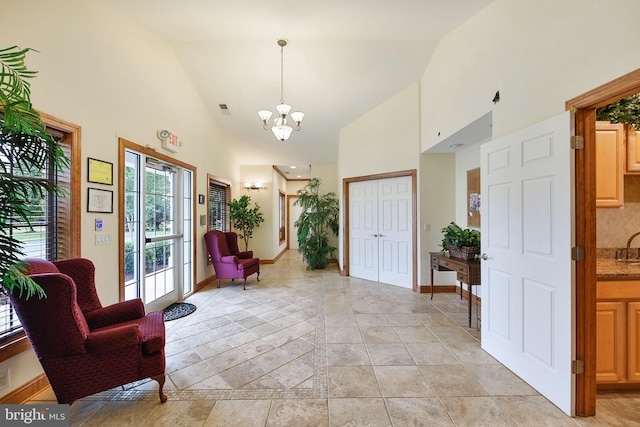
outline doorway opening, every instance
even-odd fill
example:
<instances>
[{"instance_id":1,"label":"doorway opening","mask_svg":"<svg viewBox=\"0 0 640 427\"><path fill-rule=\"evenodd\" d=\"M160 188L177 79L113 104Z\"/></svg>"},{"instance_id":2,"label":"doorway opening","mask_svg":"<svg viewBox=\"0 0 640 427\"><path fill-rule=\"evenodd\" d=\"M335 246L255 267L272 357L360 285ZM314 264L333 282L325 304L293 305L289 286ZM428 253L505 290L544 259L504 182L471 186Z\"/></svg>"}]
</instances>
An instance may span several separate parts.
<instances>
[{"instance_id":1,"label":"doorway opening","mask_svg":"<svg viewBox=\"0 0 640 427\"><path fill-rule=\"evenodd\" d=\"M194 236L195 228L193 222L194 203L193 194L195 169L168 157L128 142L121 140L120 175L120 210L122 217L120 221L121 299L141 298L147 311L160 310L192 293L194 288Z\"/></svg>"},{"instance_id":2,"label":"doorway opening","mask_svg":"<svg viewBox=\"0 0 640 427\"><path fill-rule=\"evenodd\" d=\"M596 110L621 99L640 92L640 69L639 69L566 102L566 109L575 111L575 134L583 138L584 148L576 150L575 163L576 199L576 210L575 227L576 231L575 246L584 249L584 254L575 265L576 271L576 359L581 362L583 372L576 376L576 404L575 413L579 416L595 416L596 404L596 292L597 288L596 201Z\"/></svg>"},{"instance_id":3,"label":"doorway opening","mask_svg":"<svg viewBox=\"0 0 640 427\"><path fill-rule=\"evenodd\" d=\"M345 216L344 220L346 224L343 243L343 267L344 275L352 275L351 271L355 254L353 250L355 245L353 238L352 221L357 219L357 212L352 212L352 205L351 184L355 184L383 180L391 180L397 178L407 178L408 183L407 187L408 192L406 202L397 203L398 208L402 205L406 207L397 209L398 212L404 212L403 216L407 217L406 225L409 243L404 251L396 250L394 255L392 249L388 251L380 262L386 265L384 269L391 273L380 275L378 265L376 277L369 280L378 280L382 282L396 284L392 276L403 276L407 278L406 283L402 282L401 286L407 286L418 292L417 279L417 193L416 185L417 176L416 170L403 171L343 179L343 187ZM372 256L378 256L387 248L394 246L398 248L404 244L395 244L392 240L377 245ZM387 233L371 232L373 239L385 238ZM387 207L386 211L392 216L394 209L390 208L394 202L389 199L391 203L384 203ZM393 263L393 256L398 257L404 257L404 263ZM395 236L395 230L389 229L390 238L399 241ZM399 224L405 222L399 221L390 221L389 224ZM398 268L401 264L406 266L406 272ZM363 211L362 219L366 216ZM366 278L370 277L356 276Z\"/></svg>"}]
</instances>

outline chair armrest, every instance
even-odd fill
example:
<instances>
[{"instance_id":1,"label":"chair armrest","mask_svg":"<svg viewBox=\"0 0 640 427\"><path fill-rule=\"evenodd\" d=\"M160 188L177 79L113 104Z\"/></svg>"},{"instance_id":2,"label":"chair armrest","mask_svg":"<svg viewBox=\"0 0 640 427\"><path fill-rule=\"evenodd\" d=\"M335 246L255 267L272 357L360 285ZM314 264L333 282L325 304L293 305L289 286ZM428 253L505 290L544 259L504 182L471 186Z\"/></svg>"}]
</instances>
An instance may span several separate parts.
<instances>
[{"instance_id":1,"label":"chair armrest","mask_svg":"<svg viewBox=\"0 0 640 427\"><path fill-rule=\"evenodd\" d=\"M240 259L249 259L253 258L253 251L241 251L243 252L239 252L235 255Z\"/></svg>"},{"instance_id":2,"label":"chair armrest","mask_svg":"<svg viewBox=\"0 0 640 427\"><path fill-rule=\"evenodd\" d=\"M144 305L140 298L124 301L86 313L84 314L88 325L91 330L144 317L145 313Z\"/></svg>"},{"instance_id":3,"label":"chair armrest","mask_svg":"<svg viewBox=\"0 0 640 427\"><path fill-rule=\"evenodd\" d=\"M223 256L220 258L222 263L231 264L238 264L238 257L234 255L230 255L232 256Z\"/></svg>"},{"instance_id":4,"label":"chair armrest","mask_svg":"<svg viewBox=\"0 0 640 427\"><path fill-rule=\"evenodd\" d=\"M139 329L138 325L125 325L106 330L95 332L89 334L85 343L88 351L94 353L106 353L115 351L124 348L142 344L142 334Z\"/></svg>"}]
</instances>

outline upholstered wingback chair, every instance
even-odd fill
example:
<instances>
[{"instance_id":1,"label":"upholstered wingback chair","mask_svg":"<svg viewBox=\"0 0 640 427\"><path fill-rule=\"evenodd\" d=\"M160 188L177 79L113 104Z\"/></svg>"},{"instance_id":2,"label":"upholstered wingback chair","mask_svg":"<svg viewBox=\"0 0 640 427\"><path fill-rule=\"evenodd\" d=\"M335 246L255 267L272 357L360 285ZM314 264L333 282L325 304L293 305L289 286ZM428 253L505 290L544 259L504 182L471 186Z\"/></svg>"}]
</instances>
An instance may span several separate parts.
<instances>
[{"instance_id":1,"label":"upholstered wingback chair","mask_svg":"<svg viewBox=\"0 0 640 427\"><path fill-rule=\"evenodd\" d=\"M243 289L246 289L246 280L248 276L257 273L257 280L259 281L260 270L259 259L253 257L253 251L239 251L237 243L237 234L234 232L223 232L215 230L211 230L204 234L205 242L216 273L219 288L221 279L243 279Z\"/></svg>"},{"instance_id":2,"label":"upholstered wingback chair","mask_svg":"<svg viewBox=\"0 0 640 427\"><path fill-rule=\"evenodd\" d=\"M165 379L165 328L162 311L145 314L144 305L140 299L130 300L103 307L96 292L94 278L95 268L91 260L79 258L53 262L29 257L26 261L26 272L45 292L46 298L31 297L27 300L19 296L17 289L10 298L32 346L46 374L59 403L71 403L80 398L145 378L151 378L159 382L159 400L164 403L167 399L163 391Z\"/></svg>"}]
</instances>

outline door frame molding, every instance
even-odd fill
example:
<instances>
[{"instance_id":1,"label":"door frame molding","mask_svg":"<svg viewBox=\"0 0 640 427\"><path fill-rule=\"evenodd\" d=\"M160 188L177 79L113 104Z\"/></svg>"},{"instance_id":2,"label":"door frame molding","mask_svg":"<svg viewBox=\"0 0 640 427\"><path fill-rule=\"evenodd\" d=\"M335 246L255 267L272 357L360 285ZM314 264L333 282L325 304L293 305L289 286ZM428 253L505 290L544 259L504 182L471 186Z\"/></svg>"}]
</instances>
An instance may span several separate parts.
<instances>
[{"instance_id":1,"label":"door frame molding","mask_svg":"<svg viewBox=\"0 0 640 427\"><path fill-rule=\"evenodd\" d=\"M596 406L596 382L595 378L596 360L596 217L595 196L595 135L596 109L636 93L640 93L640 68L567 101L565 105L566 110L573 110L575 114L575 135L584 137L584 148L575 151L575 231L575 246L584 248L584 260L575 263L576 279L575 305L576 309L576 359L584 361L584 373L576 375L576 391L575 412L577 416L595 416Z\"/></svg>"},{"instance_id":2,"label":"door frame molding","mask_svg":"<svg viewBox=\"0 0 640 427\"><path fill-rule=\"evenodd\" d=\"M349 203L349 184L353 182L358 182L409 176L411 177L412 195L412 291L419 292L417 284L417 266L418 262L417 251L417 169L408 170L345 178L343 178L343 197L344 217L343 252L342 275L346 276L350 276L349 265L350 259L349 255L350 251L350 247L349 243L350 239L349 220L350 220Z\"/></svg>"},{"instance_id":3,"label":"door frame molding","mask_svg":"<svg viewBox=\"0 0 640 427\"><path fill-rule=\"evenodd\" d=\"M192 172L193 181L192 192L192 209L194 225L192 239L192 268L193 286L192 293L195 293L197 289L197 252L198 240L196 240L198 226L195 222L195 215L197 211L197 199L196 195L197 183L197 168L194 166L135 143L122 138L118 138L119 147L118 154L118 211L119 219L118 223L119 267L119 300L124 301L124 269L125 265L124 252L124 221L120 219L120 215L124 215L124 197L125 191L124 187L125 183L124 175L125 171L126 149L130 149L189 170ZM202 241L198 242L202 245Z\"/></svg>"}]
</instances>

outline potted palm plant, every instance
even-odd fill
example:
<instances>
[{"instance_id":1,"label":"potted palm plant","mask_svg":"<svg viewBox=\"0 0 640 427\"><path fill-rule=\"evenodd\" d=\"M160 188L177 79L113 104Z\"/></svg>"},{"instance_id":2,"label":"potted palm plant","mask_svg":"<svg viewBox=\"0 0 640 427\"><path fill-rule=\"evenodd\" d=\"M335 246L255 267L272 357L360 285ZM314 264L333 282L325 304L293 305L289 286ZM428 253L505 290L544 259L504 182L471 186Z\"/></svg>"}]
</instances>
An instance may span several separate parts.
<instances>
[{"instance_id":1,"label":"potted palm plant","mask_svg":"<svg viewBox=\"0 0 640 427\"><path fill-rule=\"evenodd\" d=\"M320 269L325 268L328 264L330 259L336 257L337 249L330 245L329 233L333 233L337 237L339 228L339 203L335 193L320 194L321 180L313 177L306 186L297 192L299 197L293 204L302 207L302 212L295 224L297 228L298 249L307 264L307 270Z\"/></svg>"},{"instance_id":2,"label":"potted palm plant","mask_svg":"<svg viewBox=\"0 0 640 427\"><path fill-rule=\"evenodd\" d=\"M61 169L69 167L69 160L64 154L60 146L48 133L39 113L33 108L30 98L30 85L28 80L36 76L37 72L29 70L25 63L25 57L32 50L15 47L0 49L0 254L0 266L1 288L11 292L17 290L27 298L35 294L43 296L42 289L34 282L24 275L21 261L24 245L16 238L15 223L27 224L30 228L30 201L48 194L61 193L61 189L46 179L34 175L31 171L44 169L48 162Z\"/></svg>"}]
</instances>

